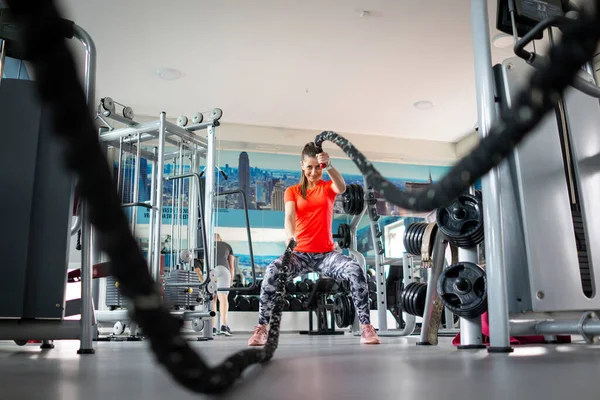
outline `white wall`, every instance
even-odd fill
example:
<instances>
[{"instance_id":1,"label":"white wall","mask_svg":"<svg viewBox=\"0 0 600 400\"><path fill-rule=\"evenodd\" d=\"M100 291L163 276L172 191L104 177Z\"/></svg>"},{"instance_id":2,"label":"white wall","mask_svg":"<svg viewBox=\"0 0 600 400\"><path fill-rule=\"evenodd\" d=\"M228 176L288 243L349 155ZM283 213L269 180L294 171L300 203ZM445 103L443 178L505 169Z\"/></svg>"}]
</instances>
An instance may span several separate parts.
<instances>
[{"instance_id":1,"label":"white wall","mask_svg":"<svg viewBox=\"0 0 600 400\"><path fill-rule=\"evenodd\" d=\"M405 139L374 135L366 135L338 132L353 143L364 155L372 161L379 161L406 164L439 165L452 165L456 159L456 151L454 143L425 140ZM253 151L282 154L299 154L306 143L312 141L320 131L315 131L268 127L224 123L216 130L217 146L219 150L226 150ZM336 145L326 141L324 148L333 157L348 158ZM135 120L139 122L145 122L159 119L157 114L156 116L136 116ZM178 116L168 116L170 121L175 123ZM204 135L204 132L198 131L198 135ZM226 116L226 110L223 111Z\"/></svg>"}]
</instances>

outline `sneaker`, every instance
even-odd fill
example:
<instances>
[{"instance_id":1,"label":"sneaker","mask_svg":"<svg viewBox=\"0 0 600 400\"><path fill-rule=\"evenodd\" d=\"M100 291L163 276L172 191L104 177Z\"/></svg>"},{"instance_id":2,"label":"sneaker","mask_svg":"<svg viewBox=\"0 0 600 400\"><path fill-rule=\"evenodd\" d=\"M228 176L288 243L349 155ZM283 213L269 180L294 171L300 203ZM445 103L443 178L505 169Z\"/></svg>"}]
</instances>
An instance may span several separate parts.
<instances>
[{"instance_id":1,"label":"sneaker","mask_svg":"<svg viewBox=\"0 0 600 400\"><path fill-rule=\"evenodd\" d=\"M267 335L268 337L266 326L262 325L257 325L259 326L256 326L252 336L251 337L248 341L248 346L263 346L265 345L267 340Z\"/></svg>"},{"instance_id":2,"label":"sneaker","mask_svg":"<svg viewBox=\"0 0 600 400\"><path fill-rule=\"evenodd\" d=\"M368 324L370 325L365 325L362 330L362 333L360 341L361 344L379 344L381 343L380 339L377 335L375 328L372 325Z\"/></svg>"},{"instance_id":3,"label":"sneaker","mask_svg":"<svg viewBox=\"0 0 600 400\"><path fill-rule=\"evenodd\" d=\"M214 326L213 329L213 336L219 335L220 333Z\"/></svg>"},{"instance_id":4,"label":"sneaker","mask_svg":"<svg viewBox=\"0 0 600 400\"><path fill-rule=\"evenodd\" d=\"M226 336L232 336L232 333L229 327L225 325L222 325L220 331L221 329L221 333Z\"/></svg>"}]
</instances>

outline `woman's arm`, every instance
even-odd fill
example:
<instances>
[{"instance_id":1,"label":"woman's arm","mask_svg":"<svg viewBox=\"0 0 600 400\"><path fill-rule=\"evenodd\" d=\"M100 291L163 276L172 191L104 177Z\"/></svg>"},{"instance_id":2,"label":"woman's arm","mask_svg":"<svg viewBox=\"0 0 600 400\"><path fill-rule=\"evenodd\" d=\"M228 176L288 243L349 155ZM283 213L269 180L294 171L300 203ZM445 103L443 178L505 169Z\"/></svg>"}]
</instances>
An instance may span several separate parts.
<instances>
[{"instance_id":1,"label":"woman's arm","mask_svg":"<svg viewBox=\"0 0 600 400\"><path fill-rule=\"evenodd\" d=\"M289 243L290 239L295 238L295 217L296 209L294 201L287 201L285 204L285 219L284 224L287 240L286 238L286 248Z\"/></svg>"},{"instance_id":2,"label":"woman's arm","mask_svg":"<svg viewBox=\"0 0 600 400\"><path fill-rule=\"evenodd\" d=\"M332 182L332 188L335 193L340 194L344 193L346 189L345 181L341 174L331 165L331 161L329 155L325 151L321 153L317 154L317 159L319 163L328 165L325 169L331 178Z\"/></svg>"}]
</instances>

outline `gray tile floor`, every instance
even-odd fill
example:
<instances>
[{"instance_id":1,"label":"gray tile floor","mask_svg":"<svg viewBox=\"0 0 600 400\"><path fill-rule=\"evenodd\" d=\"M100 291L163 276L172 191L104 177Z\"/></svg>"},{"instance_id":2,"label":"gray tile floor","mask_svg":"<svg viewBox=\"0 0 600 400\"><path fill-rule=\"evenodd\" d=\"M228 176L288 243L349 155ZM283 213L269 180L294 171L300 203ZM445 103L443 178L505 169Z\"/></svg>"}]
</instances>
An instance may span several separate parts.
<instances>
[{"instance_id":1,"label":"gray tile floor","mask_svg":"<svg viewBox=\"0 0 600 400\"><path fill-rule=\"evenodd\" d=\"M423 399L487 399L491 400L534 399L553 399L568 400L580 398L600 399L600 347L587 345L581 342L569 345L520 346L511 354L489 354L485 351L457 351L450 343L450 339L442 338L438 347L415 346L416 338L384 338L381 346L360 346L357 338L349 335L330 337L310 337L293 334L283 334L274 359L269 365L249 368L241 383L220 398L231 399ZM41 351L37 345L18 347L8 342L0 342L0 399L54 400L137 399L193 399L208 398L182 389L157 365L145 342L95 342L96 354L91 356L76 355L78 342L57 342L56 349ZM244 348L248 335L241 333L231 337L218 337L215 341L193 343L198 350L215 364L231 353Z\"/></svg>"}]
</instances>

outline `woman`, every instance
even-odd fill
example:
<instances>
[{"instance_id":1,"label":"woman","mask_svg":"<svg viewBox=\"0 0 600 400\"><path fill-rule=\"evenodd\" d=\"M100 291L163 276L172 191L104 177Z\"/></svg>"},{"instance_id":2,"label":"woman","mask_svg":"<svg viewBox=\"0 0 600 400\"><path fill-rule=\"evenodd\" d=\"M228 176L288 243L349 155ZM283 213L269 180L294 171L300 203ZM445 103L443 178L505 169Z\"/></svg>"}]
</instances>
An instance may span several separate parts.
<instances>
[{"instance_id":1,"label":"woman","mask_svg":"<svg viewBox=\"0 0 600 400\"><path fill-rule=\"evenodd\" d=\"M287 237L286 245L293 239L297 242L289 267L289 278L311 272L316 272L337 280L349 280L354 304L359 316L362 332L360 344L379 344L380 340L370 322L369 307L369 294L365 274L360 265L350 258L335 251L331 230L333 215L333 207L336 196L344 192L346 188L343 177L332 165L328 154L324 152L318 154L314 143L308 143L302 151L301 160L302 176L299 184L286 189L284 196L285 206L285 229ZM268 266L265 272L260 295L259 322L248 342L248 346L263 346L267 341L267 327L274 304L278 271L281 266L282 256ZM322 180L321 164L325 164L331 181Z\"/></svg>"}]
</instances>

